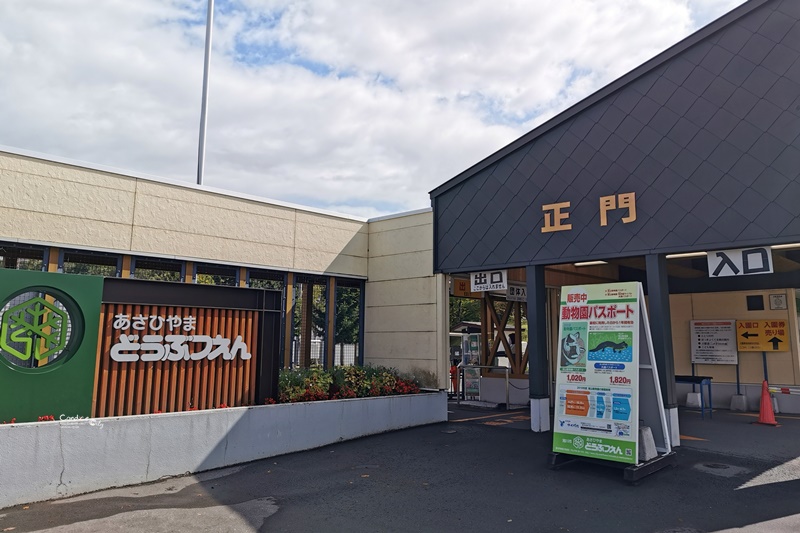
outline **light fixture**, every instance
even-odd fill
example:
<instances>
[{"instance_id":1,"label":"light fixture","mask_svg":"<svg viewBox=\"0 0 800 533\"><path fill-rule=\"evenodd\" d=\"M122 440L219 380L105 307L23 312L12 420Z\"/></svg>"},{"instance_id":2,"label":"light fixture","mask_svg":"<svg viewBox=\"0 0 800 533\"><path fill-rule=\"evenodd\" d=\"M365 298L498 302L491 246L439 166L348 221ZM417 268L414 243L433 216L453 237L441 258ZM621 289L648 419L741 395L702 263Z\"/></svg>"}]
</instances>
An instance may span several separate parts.
<instances>
[{"instance_id":1,"label":"light fixture","mask_svg":"<svg viewBox=\"0 0 800 533\"><path fill-rule=\"evenodd\" d=\"M700 257L707 256L707 252L692 252L690 253L670 254L666 255L666 259L674 259L683 258Z\"/></svg>"},{"instance_id":2,"label":"light fixture","mask_svg":"<svg viewBox=\"0 0 800 533\"><path fill-rule=\"evenodd\" d=\"M800 243L791 243L793 244L789 244L775 245L771 246L772 249L785 249L796 248L800 248Z\"/></svg>"},{"instance_id":3,"label":"light fixture","mask_svg":"<svg viewBox=\"0 0 800 533\"><path fill-rule=\"evenodd\" d=\"M609 264L605 261L598 260L596 261L578 262L573 264L573 266L578 267L593 266Z\"/></svg>"}]
</instances>

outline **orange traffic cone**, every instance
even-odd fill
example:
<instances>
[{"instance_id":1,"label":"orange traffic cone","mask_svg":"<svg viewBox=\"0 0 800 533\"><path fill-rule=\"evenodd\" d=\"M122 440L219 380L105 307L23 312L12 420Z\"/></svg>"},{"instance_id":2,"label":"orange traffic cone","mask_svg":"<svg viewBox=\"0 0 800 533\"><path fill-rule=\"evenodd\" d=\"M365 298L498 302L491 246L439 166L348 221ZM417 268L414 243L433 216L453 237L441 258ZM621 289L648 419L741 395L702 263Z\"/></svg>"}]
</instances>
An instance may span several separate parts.
<instances>
[{"instance_id":1,"label":"orange traffic cone","mask_svg":"<svg viewBox=\"0 0 800 533\"><path fill-rule=\"evenodd\" d=\"M778 424L775 419L772 401L768 388L768 384L766 380L762 384L762 389L759 418L755 423L767 425L778 426Z\"/></svg>"}]
</instances>

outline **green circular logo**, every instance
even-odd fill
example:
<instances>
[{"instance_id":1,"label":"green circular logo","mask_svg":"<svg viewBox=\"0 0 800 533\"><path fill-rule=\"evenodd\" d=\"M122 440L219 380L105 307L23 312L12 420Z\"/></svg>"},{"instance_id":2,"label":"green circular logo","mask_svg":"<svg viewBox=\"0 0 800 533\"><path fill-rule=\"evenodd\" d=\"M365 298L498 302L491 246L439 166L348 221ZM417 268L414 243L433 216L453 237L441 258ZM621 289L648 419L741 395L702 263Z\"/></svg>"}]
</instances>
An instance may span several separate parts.
<instances>
[{"instance_id":1,"label":"green circular logo","mask_svg":"<svg viewBox=\"0 0 800 533\"><path fill-rule=\"evenodd\" d=\"M16 292L0 304L0 350L1 360L16 368L43 370L56 361L60 363L67 361L73 354L80 342L83 332L83 319L79 307L65 292L49 287L29 287Z\"/></svg>"}]
</instances>

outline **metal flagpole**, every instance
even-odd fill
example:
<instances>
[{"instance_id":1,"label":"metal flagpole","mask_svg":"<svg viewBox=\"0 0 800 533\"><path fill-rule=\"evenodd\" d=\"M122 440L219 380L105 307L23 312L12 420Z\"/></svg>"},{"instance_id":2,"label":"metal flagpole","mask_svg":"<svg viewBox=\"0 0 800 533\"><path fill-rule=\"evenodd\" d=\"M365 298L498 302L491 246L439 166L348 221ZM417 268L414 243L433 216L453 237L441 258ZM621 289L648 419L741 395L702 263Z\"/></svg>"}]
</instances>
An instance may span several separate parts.
<instances>
[{"instance_id":1,"label":"metal flagpole","mask_svg":"<svg viewBox=\"0 0 800 533\"><path fill-rule=\"evenodd\" d=\"M204 174L205 147L207 123L208 83L208 79L210 64L210 56L212 36L214 0L208 0L206 33L205 42L205 50L204 69L202 93L201 115L199 139L198 154L197 179L197 184L202 186Z\"/></svg>"}]
</instances>

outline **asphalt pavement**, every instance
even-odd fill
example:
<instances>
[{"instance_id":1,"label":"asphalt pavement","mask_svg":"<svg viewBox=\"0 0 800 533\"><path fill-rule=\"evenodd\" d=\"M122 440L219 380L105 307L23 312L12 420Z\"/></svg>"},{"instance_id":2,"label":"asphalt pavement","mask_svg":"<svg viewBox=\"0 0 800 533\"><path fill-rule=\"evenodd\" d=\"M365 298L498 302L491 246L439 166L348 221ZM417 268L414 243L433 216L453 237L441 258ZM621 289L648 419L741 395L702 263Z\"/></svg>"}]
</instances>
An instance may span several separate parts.
<instances>
[{"instance_id":1,"label":"asphalt pavement","mask_svg":"<svg viewBox=\"0 0 800 533\"><path fill-rule=\"evenodd\" d=\"M753 424L758 415L717 410L703 418L695 411L680 410L682 444L677 450L677 466L657 472L635 486L625 483L620 468L578 461L554 471L547 466L552 434L532 433L527 409L504 411L451 404L449 422L383 434L197 475L173 478L150 484L109 490L58 501L37 503L0 510L0 531L95 532L123 531L328 532L602 532L683 533L708 532L798 532L800 527L800 416L777 415L778 427Z\"/></svg>"}]
</instances>

